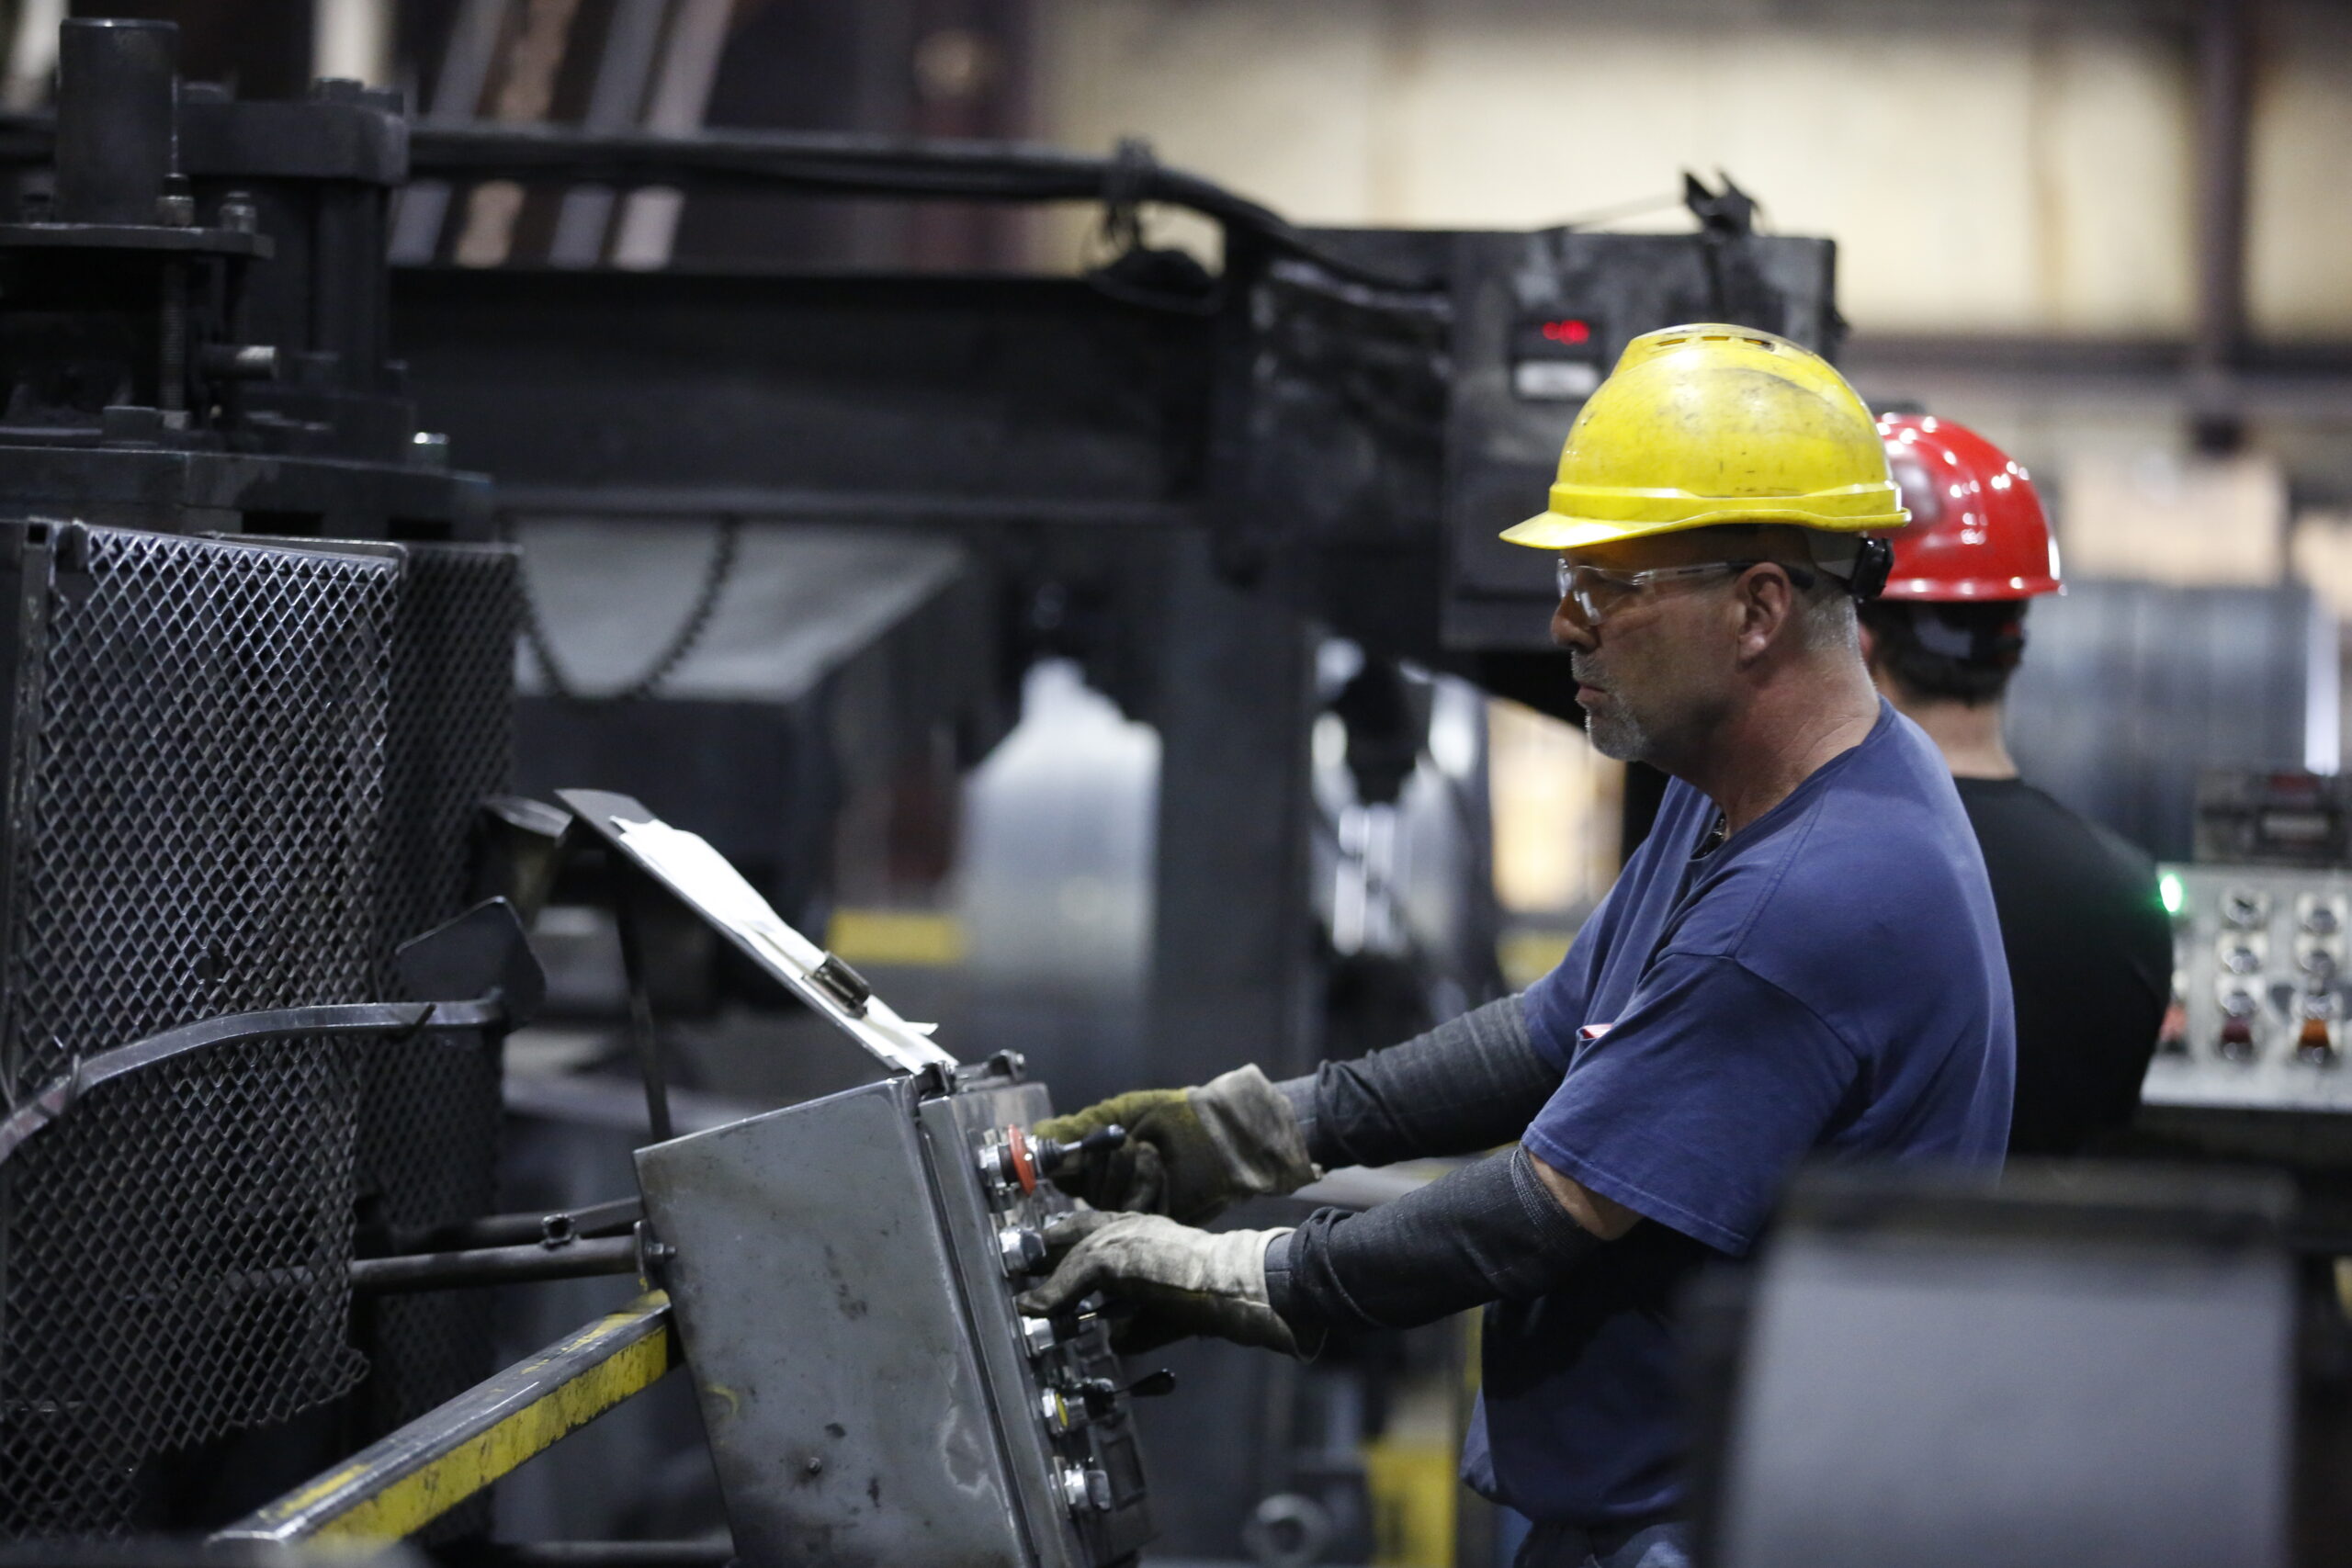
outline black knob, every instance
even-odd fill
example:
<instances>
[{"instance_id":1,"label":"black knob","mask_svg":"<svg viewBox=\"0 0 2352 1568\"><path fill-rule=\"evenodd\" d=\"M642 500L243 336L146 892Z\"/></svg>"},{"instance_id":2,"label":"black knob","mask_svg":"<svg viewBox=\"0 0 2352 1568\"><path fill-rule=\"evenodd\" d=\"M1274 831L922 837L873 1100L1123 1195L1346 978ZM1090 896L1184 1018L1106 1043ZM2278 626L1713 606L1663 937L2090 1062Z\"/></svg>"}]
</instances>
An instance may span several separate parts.
<instances>
[{"instance_id":1,"label":"black knob","mask_svg":"<svg viewBox=\"0 0 2352 1568\"><path fill-rule=\"evenodd\" d=\"M1136 1379L1123 1388L1105 1378L1082 1379L1067 1391L1076 1395L1091 1418L1101 1419L1113 1414L1122 1394L1134 1398L1157 1397L1172 1392L1176 1384L1175 1373L1167 1369L1159 1369Z\"/></svg>"},{"instance_id":2,"label":"black knob","mask_svg":"<svg viewBox=\"0 0 2352 1568\"><path fill-rule=\"evenodd\" d=\"M1035 1168L1041 1174L1053 1175L1074 1159L1080 1163L1122 1147L1129 1135L1124 1127L1114 1124L1095 1131L1075 1143L1064 1143L1050 1139L1033 1139L1030 1145Z\"/></svg>"},{"instance_id":3,"label":"black knob","mask_svg":"<svg viewBox=\"0 0 2352 1568\"><path fill-rule=\"evenodd\" d=\"M1105 1418L1115 1411L1120 1388L1106 1378L1088 1378L1079 1382L1069 1392L1075 1393L1090 1417L1095 1419Z\"/></svg>"}]
</instances>

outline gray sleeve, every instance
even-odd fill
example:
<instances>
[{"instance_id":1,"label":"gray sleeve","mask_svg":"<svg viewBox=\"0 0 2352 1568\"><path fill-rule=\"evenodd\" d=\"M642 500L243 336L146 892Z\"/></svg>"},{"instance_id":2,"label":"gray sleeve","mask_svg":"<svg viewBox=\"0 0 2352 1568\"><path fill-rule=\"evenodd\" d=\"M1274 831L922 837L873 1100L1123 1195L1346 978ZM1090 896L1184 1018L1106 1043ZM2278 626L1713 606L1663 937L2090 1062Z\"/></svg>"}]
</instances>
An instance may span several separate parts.
<instances>
[{"instance_id":1,"label":"gray sleeve","mask_svg":"<svg viewBox=\"0 0 2352 1568\"><path fill-rule=\"evenodd\" d=\"M1478 1153L1517 1139L1558 1086L1562 1075L1539 1054L1529 1039L1519 997L1511 996L1474 1010L1408 1042L1350 1061L1325 1063L1315 1074L1276 1085L1298 1116L1310 1157L1324 1167L1387 1165L1403 1159Z\"/></svg>"},{"instance_id":2,"label":"gray sleeve","mask_svg":"<svg viewBox=\"0 0 2352 1568\"><path fill-rule=\"evenodd\" d=\"M1418 1326L1495 1300L1529 1300L1552 1291L1602 1242L1577 1224L1541 1182L1523 1149L1513 1149L1467 1166L1401 1199L1357 1215L1322 1209L1290 1235L1269 1245L1264 1259L1269 1303L1305 1344L1329 1328L1402 1328Z\"/></svg>"}]
</instances>

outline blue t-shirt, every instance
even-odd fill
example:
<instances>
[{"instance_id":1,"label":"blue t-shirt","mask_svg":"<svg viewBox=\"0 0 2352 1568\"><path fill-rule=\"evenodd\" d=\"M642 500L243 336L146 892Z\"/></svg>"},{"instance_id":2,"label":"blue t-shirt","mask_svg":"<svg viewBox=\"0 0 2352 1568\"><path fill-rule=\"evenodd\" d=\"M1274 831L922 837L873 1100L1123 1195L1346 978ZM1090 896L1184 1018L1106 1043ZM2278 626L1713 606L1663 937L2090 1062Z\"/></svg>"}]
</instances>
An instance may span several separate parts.
<instances>
[{"instance_id":1,"label":"blue t-shirt","mask_svg":"<svg viewBox=\"0 0 2352 1568\"><path fill-rule=\"evenodd\" d=\"M2014 1062L2012 1005L2001 940L1982 857L1944 761L1917 727L1884 704L1869 735L1728 840L1714 844L1717 808L1688 784L1670 784L1654 828L1555 971L1528 990L1521 1004L1532 1041L1566 1075L1521 1140L1532 1154L1647 1221L1594 1255L1566 1287L1535 1302L1490 1307L1485 1332L1482 1404L1464 1450L1464 1476L1476 1489L1535 1518L1593 1525L1670 1512L1679 1501L1679 1361L1669 1316L1676 1289L1706 1255L1747 1252L1787 1179L1807 1156L1997 1166L2007 1137Z\"/></svg>"}]
</instances>

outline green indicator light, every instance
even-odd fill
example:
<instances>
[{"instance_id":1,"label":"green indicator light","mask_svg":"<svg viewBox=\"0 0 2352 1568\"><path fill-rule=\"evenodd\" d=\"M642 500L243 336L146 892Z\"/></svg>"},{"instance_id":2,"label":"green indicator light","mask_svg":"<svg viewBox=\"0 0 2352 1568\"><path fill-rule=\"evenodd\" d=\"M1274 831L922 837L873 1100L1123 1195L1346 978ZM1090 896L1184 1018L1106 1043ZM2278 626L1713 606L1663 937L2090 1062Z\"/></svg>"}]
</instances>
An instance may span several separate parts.
<instances>
[{"instance_id":1,"label":"green indicator light","mask_svg":"<svg viewBox=\"0 0 2352 1568\"><path fill-rule=\"evenodd\" d=\"M2168 914L2178 915L2184 904L2184 889L2179 875L2166 872L2161 876L2159 886L2160 897L2163 906Z\"/></svg>"}]
</instances>

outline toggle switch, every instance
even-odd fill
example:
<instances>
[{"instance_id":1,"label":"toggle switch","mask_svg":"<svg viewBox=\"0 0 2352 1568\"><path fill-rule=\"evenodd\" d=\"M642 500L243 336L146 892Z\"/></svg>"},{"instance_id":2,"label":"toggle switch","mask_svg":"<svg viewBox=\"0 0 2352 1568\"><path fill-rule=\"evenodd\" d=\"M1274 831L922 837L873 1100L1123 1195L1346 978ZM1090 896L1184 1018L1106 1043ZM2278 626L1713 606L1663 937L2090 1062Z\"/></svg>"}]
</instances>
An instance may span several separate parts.
<instances>
[{"instance_id":1,"label":"toggle switch","mask_svg":"<svg viewBox=\"0 0 2352 1568\"><path fill-rule=\"evenodd\" d=\"M2189 1048L2189 1021L2186 1005L2177 994L2164 1014L2160 1026L2156 1046L2156 1053L2166 1055L2186 1055Z\"/></svg>"},{"instance_id":2,"label":"toggle switch","mask_svg":"<svg viewBox=\"0 0 2352 1568\"><path fill-rule=\"evenodd\" d=\"M1064 1501L1073 1515L1108 1511L1112 1506L1111 1485L1107 1472L1098 1468L1085 1467L1065 1462L1060 1467L1060 1484Z\"/></svg>"},{"instance_id":3,"label":"toggle switch","mask_svg":"<svg viewBox=\"0 0 2352 1568\"><path fill-rule=\"evenodd\" d=\"M1033 1271L1046 1260L1048 1250L1044 1236L1036 1230L1020 1226L1010 1226L999 1232L997 1239L1001 1263L1008 1276L1017 1277Z\"/></svg>"},{"instance_id":4,"label":"toggle switch","mask_svg":"<svg viewBox=\"0 0 2352 1568\"><path fill-rule=\"evenodd\" d=\"M1161 1396L1172 1392L1176 1384L1175 1373L1169 1369L1158 1369L1122 1387L1106 1378L1087 1378L1069 1386L1069 1392L1077 1395L1087 1414L1096 1419L1106 1417L1116 1410L1118 1399L1122 1394L1137 1399Z\"/></svg>"}]
</instances>

